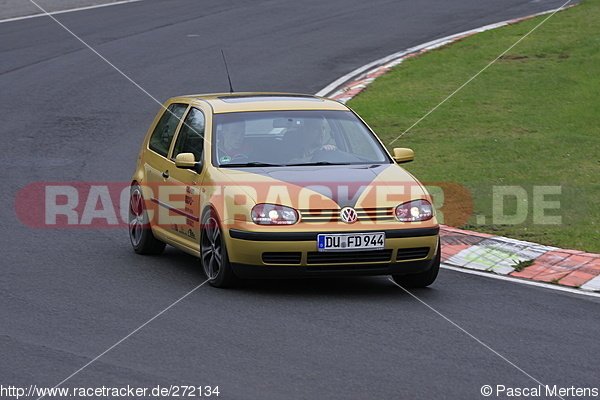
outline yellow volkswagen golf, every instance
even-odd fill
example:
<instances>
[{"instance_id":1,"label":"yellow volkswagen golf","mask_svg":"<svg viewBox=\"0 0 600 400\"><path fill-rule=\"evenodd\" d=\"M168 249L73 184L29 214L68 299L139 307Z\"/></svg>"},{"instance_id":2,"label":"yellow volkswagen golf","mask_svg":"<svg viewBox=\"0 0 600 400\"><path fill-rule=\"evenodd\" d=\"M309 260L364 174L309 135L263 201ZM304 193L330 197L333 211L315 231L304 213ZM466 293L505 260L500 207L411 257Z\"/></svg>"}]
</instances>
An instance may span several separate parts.
<instances>
[{"instance_id":1,"label":"yellow volkswagen golf","mask_svg":"<svg viewBox=\"0 0 600 400\"><path fill-rule=\"evenodd\" d=\"M309 277L339 275L391 275L398 284L409 287L429 286L436 279L440 264L439 228L430 197L424 187L398 164L413 161L414 155L411 149L394 149L393 158L363 120L343 104L329 99L308 95L269 93L228 93L176 97L167 101L153 123L143 143L132 182L129 212L129 234L134 250L141 254L160 254L168 244L198 257L210 284L217 287L233 286L242 279L280 277Z\"/></svg>"}]
</instances>

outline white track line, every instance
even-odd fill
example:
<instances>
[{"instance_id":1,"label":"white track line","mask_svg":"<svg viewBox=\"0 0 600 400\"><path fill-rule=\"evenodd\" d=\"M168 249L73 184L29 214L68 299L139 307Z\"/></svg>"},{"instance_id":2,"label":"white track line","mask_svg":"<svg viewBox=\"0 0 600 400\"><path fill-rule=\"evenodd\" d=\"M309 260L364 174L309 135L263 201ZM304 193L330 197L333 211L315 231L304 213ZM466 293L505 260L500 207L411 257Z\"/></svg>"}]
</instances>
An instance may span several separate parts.
<instances>
[{"instance_id":1,"label":"white track line","mask_svg":"<svg viewBox=\"0 0 600 400\"><path fill-rule=\"evenodd\" d=\"M70 9L58 11L47 13L53 15L61 14L79 11L118 5L135 2L141 1L143 0L124 0L110 3L87 6ZM48 15L44 13L39 13L35 14L23 16L4 19L0 20L0 23L10 22L40 17Z\"/></svg>"}]
</instances>

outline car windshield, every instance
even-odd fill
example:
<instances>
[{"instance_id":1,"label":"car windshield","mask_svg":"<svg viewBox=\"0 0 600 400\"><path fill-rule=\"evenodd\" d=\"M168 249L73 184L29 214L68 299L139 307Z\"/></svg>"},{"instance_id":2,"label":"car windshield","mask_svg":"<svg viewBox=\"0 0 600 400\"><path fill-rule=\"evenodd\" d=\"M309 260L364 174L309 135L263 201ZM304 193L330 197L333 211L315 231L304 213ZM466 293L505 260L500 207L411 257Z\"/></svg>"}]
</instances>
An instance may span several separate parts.
<instances>
[{"instance_id":1,"label":"car windshield","mask_svg":"<svg viewBox=\"0 0 600 400\"><path fill-rule=\"evenodd\" d=\"M252 167L269 166L371 164L391 163L391 161L379 142L361 120L349 111L280 111L225 113L215 115L212 142L214 165L222 167Z\"/></svg>"}]
</instances>

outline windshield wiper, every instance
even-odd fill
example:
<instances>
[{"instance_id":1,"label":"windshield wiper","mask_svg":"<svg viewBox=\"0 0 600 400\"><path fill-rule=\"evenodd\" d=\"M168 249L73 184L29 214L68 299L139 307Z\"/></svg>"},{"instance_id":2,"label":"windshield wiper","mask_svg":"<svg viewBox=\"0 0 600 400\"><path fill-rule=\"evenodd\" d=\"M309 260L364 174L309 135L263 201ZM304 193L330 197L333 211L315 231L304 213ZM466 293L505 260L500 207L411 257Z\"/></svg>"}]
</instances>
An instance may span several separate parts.
<instances>
[{"instance_id":1,"label":"windshield wiper","mask_svg":"<svg viewBox=\"0 0 600 400\"><path fill-rule=\"evenodd\" d=\"M221 164L218 166L223 167L260 167L279 166L283 166L282 164L278 164L259 162L249 162L247 163L235 163Z\"/></svg>"}]
</instances>

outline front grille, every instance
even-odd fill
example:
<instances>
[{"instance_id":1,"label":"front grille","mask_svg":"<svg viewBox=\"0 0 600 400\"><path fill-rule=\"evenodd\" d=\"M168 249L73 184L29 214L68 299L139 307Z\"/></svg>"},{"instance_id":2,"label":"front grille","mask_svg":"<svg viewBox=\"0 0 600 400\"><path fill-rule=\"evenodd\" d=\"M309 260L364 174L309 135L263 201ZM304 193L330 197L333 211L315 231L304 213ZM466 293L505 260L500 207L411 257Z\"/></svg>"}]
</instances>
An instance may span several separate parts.
<instances>
[{"instance_id":1,"label":"front grille","mask_svg":"<svg viewBox=\"0 0 600 400\"><path fill-rule=\"evenodd\" d=\"M358 216L359 221L365 221L379 222L390 221L395 220L394 212L393 208L360 208L356 209Z\"/></svg>"},{"instance_id":2,"label":"front grille","mask_svg":"<svg viewBox=\"0 0 600 400\"><path fill-rule=\"evenodd\" d=\"M423 247L419 248L398 249L396 261L402 261L416 259L421 259L426 257L430 251L430 247Z\"/></svg>"},{"instance_id":3,"label":"front grille","mask_svg":"<svg viewBox=\"0 0 600 400\"><path fill-rule=\"evenodd\" d=\"M301 221L305 223L324 223L336 221L338 217L339 210L327 209L299 209ZM335 214L335 219L333 218Z\"/></svg>"},{"instance_id":4,"label":"front grille","mask_svg":"<svg viewBox=\"0 0 600 400\"><path fill-rule=\"evenodd\" d=\"M340 215L340 209L300 209L301 221L305 223L316 223L341 222ZM360 222L383 222L395 220L394 212L394 208L356 208L359 223Z\"/></svg>"},{"instance_id":5,"label":"front grille","mask_svg":"<svg viewBox=\"0 0 600 400\"><path fill-rule=\"evenodd\" d=\"M361 263L384 262L390 262L392 251L391 249L383 249L385 250L363 251L337 252L309 252L307 255L307 264L320 264L343 263Z\"/></svg>"},{"instance_id":6,"label":"front grille","mask_svg":"<svg viewBox=\"0 0 600 400\"><path fill-rule=\"evenodd\" d=\"M301 252L266 252L262 254L262 261L267 264L300 264L301 260Z\"/></svg>"}]
</instances>

